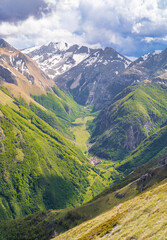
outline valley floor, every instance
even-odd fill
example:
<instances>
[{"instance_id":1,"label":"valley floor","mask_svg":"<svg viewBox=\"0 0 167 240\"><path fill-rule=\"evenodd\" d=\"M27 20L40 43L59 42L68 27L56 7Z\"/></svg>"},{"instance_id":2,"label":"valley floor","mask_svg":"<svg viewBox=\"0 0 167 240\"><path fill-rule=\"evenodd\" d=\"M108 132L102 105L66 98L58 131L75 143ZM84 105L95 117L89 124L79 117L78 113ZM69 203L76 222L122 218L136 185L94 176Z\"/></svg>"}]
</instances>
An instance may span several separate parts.
<instances>
[{"instance_id":1,"label":"valley floor","mask_svg":"<svg viewBox=\"0 0 167 240\"><path fill-rule=\"evenodd\" d=\"M116 170L114 166L115 164L114 162L109 160L105 160L89 154L88 150L89 148L89 142L90 134L87 127L87 122L90 121L91 121L96 117L92 116L85 116L87 117L77 118L74 123L73 121L73 125L70 129L74 135L75 137L75 142L74 142L76 145L83 153L87 158L92 165L95 165L96 169L100 170L102 175L109 181L109 183L110 185L113 181L119 174Z\"/></svg>"},{"instance_id":2,"label":"valley floor","mask_svg":"<svg viewBox=\"0 0 167 240\"><path fill-rule=\"evenodd\" d=\"M73 124L73 128L72 126L71 130L75 137L75 142L78 148L79 147L85 155L88 155L88 145L87 147L88 140L90 136L90 135L86 127L86 125L87 121L92 120L95 118L92 116L86 116L88 117L81 118L77 118Z\"/></svg>"}]
</instances>

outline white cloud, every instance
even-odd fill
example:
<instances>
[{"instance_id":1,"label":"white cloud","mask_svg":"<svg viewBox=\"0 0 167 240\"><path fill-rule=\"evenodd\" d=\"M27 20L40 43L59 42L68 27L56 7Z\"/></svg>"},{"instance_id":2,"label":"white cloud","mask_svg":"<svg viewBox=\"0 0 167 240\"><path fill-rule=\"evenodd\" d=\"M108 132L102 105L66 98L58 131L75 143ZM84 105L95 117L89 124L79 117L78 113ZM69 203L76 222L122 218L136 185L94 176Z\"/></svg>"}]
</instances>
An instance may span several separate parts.
<instances>
[{"instance_id":1,"label":"white cloud","mask_svg":"<svg viewBox=\"0 0 167 240\"><path fill-rule=\"evenodd\" d=\"M167 34L167 7L162 0L101 0L44 0L52 10L49 14L43 16L42 18L38 19L31 17L24 21L20 22L16 25L5 22L1 23L0 28L0 35L6 37L6 39L16 46L21 48L52 41L66 41L70 43L91 44L96 44L103 46L113 46L127 53L129 49L133 50L137 49L136 42L137 41L148 43L164 39Z\"/></svg>"},{"instance_id":2,"label":"white cloud","mask_svg":"<svg viewBox=\"0 0 167 240\"><path fill-rule=\"evenodd\" d=\"M141 27L142 29L142 24L140 23L135 23L137 24L133 25L132 29L132 33L138 33L136 34L140 33Z\"/></svg>"},{"instance_id":3,"label":"white cloud","mask_svg":"<svg viewBox=\"0 0 167 240\"><path fill-rule=\"evenodd\" d=\"M144 41L148 43L155 42L167 42L167 35L163 37L146 37L142 39L143 43Z\"/></svg>"}]
</instances>

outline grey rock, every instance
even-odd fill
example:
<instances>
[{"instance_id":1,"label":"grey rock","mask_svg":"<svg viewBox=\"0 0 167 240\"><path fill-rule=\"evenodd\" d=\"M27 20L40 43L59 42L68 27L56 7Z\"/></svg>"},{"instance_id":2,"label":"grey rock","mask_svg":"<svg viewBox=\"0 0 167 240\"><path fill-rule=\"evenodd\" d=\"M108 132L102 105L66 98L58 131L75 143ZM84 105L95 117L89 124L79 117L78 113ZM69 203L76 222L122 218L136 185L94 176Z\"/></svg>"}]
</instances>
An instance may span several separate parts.
<instances>
[{"instance_id":1,"label":"grey rock","mask_svg":"<svg viewBox=\"0 0 167 240\"><path fill-rule=\"evenodd\" d=\"M82 105L94 105L94 108L97 109L101 108L105 105L107 105L110 101L120 90L113 86L112 91L108 91L108 87L113 83L115 78L127 68L131 62L131 61L117 52L113 49L108 47L104 49L92 49L85 46L81 46L76 45L70 46L66 43L50 43L39 47L22 51L27 54L37 62L42 70L49 75L49 77L53 78L60 89L66 91L70 92L78 103Z\"/></svg>"}]
</instances>

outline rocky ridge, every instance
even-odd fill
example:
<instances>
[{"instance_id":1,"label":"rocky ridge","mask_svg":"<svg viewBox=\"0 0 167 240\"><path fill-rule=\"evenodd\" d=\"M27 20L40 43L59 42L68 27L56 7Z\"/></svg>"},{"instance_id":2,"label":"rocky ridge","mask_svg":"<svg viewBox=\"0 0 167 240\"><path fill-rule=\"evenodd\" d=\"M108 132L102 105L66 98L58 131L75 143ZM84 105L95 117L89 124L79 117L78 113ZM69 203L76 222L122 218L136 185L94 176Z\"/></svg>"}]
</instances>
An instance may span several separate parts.
<instances>
[{"instance_id":1,"label":"rocky ridge","mask_svg":"<svg viewBox=\"0 0 167 240\"><path fill-rule=\"evenodd\" d=\"M131 61L117 52L113 49L108 47L104 49L92 49L85 46L72 45L72 47L66 43L55 43L51 42L51 43L44 45L43 46L25 50L23 52L36 61L42 70L50 76L56 83L61 90L68 91L72 94L74 98L79 104L84 105L94 105L94 109L100 109L103 105L108 103L112 98L120 90L114 89L109 93L107 90L108 86L112 83L116 76L123 72L129 65ZM102 96L104 96L102 101Z\"/></svg>"},{"instance_id":2,"label":"rocky ridge","mask_svg":"<svg viewBox=\"0 0 167 240\"><path fill-rule=\"evenodd\" d=\"M14 95L23 95L21 94L25 93L28 95L36 93L44 93L46 89L51 87L53 85L53 81L49 79L49 78L38 66L33 60L26 55L21 52L13 47L5 41L2 39L0 39L0 84L10 88ZM13 88L10 84L14 84Z\"/></svg>"}]
</instances>

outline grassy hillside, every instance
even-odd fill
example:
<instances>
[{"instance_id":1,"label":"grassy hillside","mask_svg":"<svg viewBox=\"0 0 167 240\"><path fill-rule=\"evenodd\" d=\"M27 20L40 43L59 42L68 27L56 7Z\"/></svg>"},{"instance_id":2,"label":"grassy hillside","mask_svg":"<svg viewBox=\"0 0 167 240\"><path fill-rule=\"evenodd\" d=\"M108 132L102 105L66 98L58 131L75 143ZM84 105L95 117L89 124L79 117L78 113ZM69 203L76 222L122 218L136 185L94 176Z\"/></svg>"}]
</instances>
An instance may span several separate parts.
<instances>
[{"instance_id":1,"label":"grassy hillside","mask_svg":"<svg viewBox=\"0 0 167 240\"><path fill-rule=\"evenodd\" d=\"M164 183L130 200L95 218L82 224L75 228L53 239L56 240L68 240L66 239L77 240L110 239L166 239L167 235L167 214L166 207L167 189L167 185L166 180Z\"/></svg>"},{"instance_id":2,"label":"grassy hillside","mask_svg":"<svg viewBox=\"0 0 167 240\"><path fill-rule=\"evenodd\" d=\"M5 240L10 238L19 240L30 239L28 240L42 239L47 240L71 228L73 229L57 237L56 239L90 239L97 239L104 236L111 231L115 224L123 226L123 230L126 234L126 221L123 220L129 218L129 210L127 210L126 206L133 206L129 209L134 209L135 213L128 224L128 234L132 233L132 224L140 225L141 223L140 231L134 231L136 238L140 237L140 232L142 232L142 219L146 217L145 212L148 214L147 218L150 218L147 228L149 234L153 234L151 225L152 221L159 221L160 215L149 215L155 210L154 208L158 203L159 208L156 212L161 214L166 209L164 200L166 196L165 194L166 188L161 191L161 186L166 180L167 175L166 172L167 150L164 149L159 156L153 158L144 165L140 166L132 173L125 178L118 184L111 187L103 192L92 201L80 207L72 209L66 209L57 211L53 210L39 212L35 214L9 221L0 221L0 230L2 235L1 239ZM166 215L163 215L162 223L165 227L165 219ZM149 200L156 196L154 204ZM76 228L72 227L82 224ZM136 222L139 217L140 221ZM161 223L158 227L162 227ZM8 232L4 230L8 228ZM119 238L119 234L115 236ZM164 204L159 204L159 201ZM139 202L143 199L142 203Z\"/></svg>"},{"instance_id":3,"label":"grassy hillside","mask_svg":"<svg viewBox=\"0 0 167 240\"><path fill-rule=\"evenodd\" d=\"M46 109L48 110L48 114L46 116L46 110L45 113L38 107L32 103L30 104L31 110L54 128L58 130L67 137L74 138L74 136L70 130L70 127L73 126L73 122L79 117L83 117L87 116L92 115L91 110L91 108L84 108L80 106L73 100L72 96L64 93L60 90L58 89L56 85L52 87L52 91L48 91L47 94L37 95L32 95L32 97L35 101Z\"/></svg>"},{"instance_id":4,"label":"grassy hillside","mask_svg":"<svg viewBox=\"0 0 167 240\"><path fill-rule=\"evenodd\" d=\"M44 95L32 96L34 99L34 100L41 104L43 106L51 111L56 114L56 116L63 120L67 125L73 121L80 116L84 116L88 113L89 114L90 113L90 109L87 109L80 106L73 100L72 96L64 93L60 90L58 89L56 85L53 87L52 88L53 92L48 92L47 95L42 94Z\"/></svg>"},{"instance_id":5,"label":"grassy hillside","mask_svg":"<svg viewBox=\"0 0 167 240\"><path fill-rule=\"evenodd\" d=\"M4 105L0 104L0 213L1 219L8 219L26 215L39 210L54 208L59 208L74 207L92 199L96 195L101 192L108 183L87 161L81 151L54 129L49 124L44 121L28 108L14 102L9 95L8 105Z\"/></svg>"},{"instance_id":6,"label":"grassy hillside","mask_svg":"<svg viewBox=\"0 0 167 240\"><path fill-rule=\"evenodd\" d=\"M163 86L146 82L136 85L131 86L118 95L115 99L113 103L102 111L93 122L91 126L92 135L91 137L91 141L93 144L90 149L90 153L97 155L97 156L115 161L120 162L142 142L146 138L160 129L166 121L167 117L167 88Z\"/></svg>"},{"instance_id":7,"label":"grassy hillside","mask_svg":"<svg viewBox=\"0 0 167 240\"><path fill-rule=\"evenodd\" d=\"M151 159L155 158L165 151L166 149L167 151L167 126L166 126L162 128L154 134L153 134L148 138L143 141L133 152L118 165L118 168L116 165L117 170L124 173L125 174L127 174L134 170L137 167L143 164L148 162Z\"/></svg>"}]
</instances>

